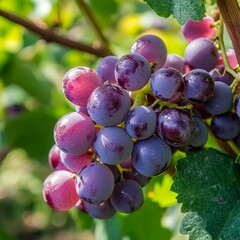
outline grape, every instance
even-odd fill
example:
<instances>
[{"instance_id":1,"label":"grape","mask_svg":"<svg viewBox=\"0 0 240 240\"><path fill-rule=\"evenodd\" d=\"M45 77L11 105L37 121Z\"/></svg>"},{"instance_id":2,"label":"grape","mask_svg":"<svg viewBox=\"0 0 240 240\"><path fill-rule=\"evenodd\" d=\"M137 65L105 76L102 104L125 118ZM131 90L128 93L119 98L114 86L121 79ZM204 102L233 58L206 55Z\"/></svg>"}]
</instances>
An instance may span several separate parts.
<instances>
[{"instance_id":1,"label":"grape","mask_svg":"<svg viewBox=\"0 0 240 240\"><path fill-rule=\"evenodd\" d=\"M70 170L66 168L66 167L62 162L60 156L60 150L56 145L55 143L50 150L49 153L48 158L49 166L50 166L52 170L56 171L57 170Z\"/></svg>"},{"instance_id":2,"label":"grape","mask_svg":"<svg viewBox=\"0 0 240 240\"><path fill-rule=\"evenodd\" d=\"M114 56L107 56L103 58L102 58L100 62L98 63L97 70L96 70L99 75L100 76L101 76L102 83L109 81L109 83L116 83L115 72L115 67L118 60L118 57Z\"/></svg>"},{"instance_id":3,"label":"grape","mask_svg":"<svg viewBox=\"0 0 240 240\"><path fill-rule=\"evenodd\" d=\"M175 69L181 73L182 74L184 74L186 71L186 67L185 62L183 58L176 54L168 54L167 57L166 61L163 67L170 67Z\"/></svg>"},{"instance_id":4,"label":"grape","mask_svg":"<svg viewBox=\"0 0 240 240\"><path fill-rule=\"evenodd\" d=\"M76 183L76 190L81 199L90 203L97 204L102 202L108 199L112 193L114 186L114 177L111 171L108 167L101 163L97 162L93 162L85 166L77 175L75 179Z\"/></svg>"},{"instance_id":5,"label":"grape","mask_svg":"<svg viewBox=\"0 0 240 240\"><path fill-rule=\"evenodd\" d=\"M101 79L99 75L93 70L89 68L85 67L76 67L71 69L67 72L66 73L63 78L63 83L62 85L63 91L66 97L73 103L80 106L86 106L87 104L88 99L94 89L101 85Z\"/></svg>"},{"instance_id":6,"label":"grape","mask_svg":"<svg viewBox=\"0 0 240 240\"><path fill-rule=\"evenodd\" d=\"M240 95L239 93L235 99L234 104L234 108L236 113L240 118Z\"/></svg>"},{"instance_id":7,"label":"grape","mask_svg":"<svg viewBox=\"0 0 240 240\"><path fill-rule=\"evenodd\" d=\"M136 181L132 180L126 180L120 182L116 184L113 192L110 199L113 206L117 211L125 213L129 213L133 212L137 210L142 206L143 202L143 193L141 187Z\"/></svg>"},{"instance_id":8,"label":"grape","mask_svg":"<svg viewBox=\"0 0 240 240\"><path fill-rule=\"evenodd\" d=\"M203 104L195 103L193 105L193 110L196 115L203 119L207 119L211 117L212 117L213 114L208 112L204 107Z\"/></svg>"},{"instance_id":9,"label":"grape","mask_svg":"<svg viewBox=\"0 0 240 240\"><path fill-rule=\"evenodd\" d=\"M161 100L169 102L174 102L178 100L179 100L183 93L184 88L184 84L182 76L178 71L172 68L162 68L158 70L151 76L150 82L151 90L155 97L159 98Z\"/></svg>"},{"instance_id":10,"label":"grape","mask_svg":"<svg viewBox=\"0 0 240 240\"><path fill-rule=\"evenodd\" d=\"M86 114L84 115L89 116L87 109L87 106L81 106L75 105L75 111L80 114Z\"/></svg>"},{"instance_id":11,"label":"grape","mask_svg":"<svg viewBox=\"0 0 240 240\"><path fill-rule=\"evenodd\" d=\"M214 92L214 87L215 87L213 78L211 76L207 71L200 69L194 69L187 73L184 77L185 88L184 91L184 96L190 101L194 103L201 103L205 102L211 98L213 96Z\"/></svg>"},{"instance_id":12,"label":"grape","mask_svg":"<svg viewBox=\"0 0 240 240\"><path fill-rule=\"evenodd\" d=\"M104 164L112 171L113 174L115 183L119 182L121 178L121 174L117 166L115 165Z\"/></svg>"},{"instance_id":13,"label":"grape","mask_svg":"<svg viewBox=\"0 0 240 240\"><path fill-rule=\"evenodd\" d=\"M61 117L56 124L54 130L54 137L56 144L60 149L66 153L71 154L82 154L88 151L88 149L92 146L95 136L95 127L90 118L75 112L71 112Z\"/></svg>"},{"instance_id":14,"label":"grape","mask_svg":"<svg viewBox=\"0 0 240 240\"><path fill-rule=\"evenodd\" d=\"M233 95L229 86L222 82L217 82L219 81L215 82L215 88L213 97L208 101L204 103L204 108L209 112L216 115L219 114L225 113L226 112L232 107L233 99Z\"/></svg>"},{"instance_id":15,"label":"grape","mask_svg":"<svg viewBox=\"0 0 240 240\"><path fill-rule=\"evenodd\" d=\"M163 140L156 136L153 136L149 138L144 140L139 140L134 143L134 147L132 155L132 162L135 169L140 173L145 176L150 177L161 174L169 165L171 161L172 157L171 149Z\"/></svg>"},{"instance_id":16,"label":"grape","mask_svg":"<svg viewBox=\"0 0 240 240\"><path fill-rule=\"evenodd\" d=\"M229 63L232 68L234 68L238 65L238 61L236 57L236 55L234 49L227 49L226 52ZM222 56L222 54L220 51L219 55L219 59L218 64L219 66L223 66L224 64Z\"/></svg>"},{"instance_id":17,"label":"grape","mask_svg":"<svg viewBox=\"0 0 240 240\"><path fill-rule=\"evenodd\" d=\"M85 203L80 197L79 200L75 205L75 208L82 212L86 213L85 207L84 204Z\"/></svg>"},{"instance_id":18,"label":"grape","mask_svg":"<svg viewBox=\"0 0 240 240\"><path fill-rule=\"evenodd\" d=\"M91 216L95 218L101 219L105 219L110 218L116 213L116 211L113 207L111 203L110 198L105 201L98 204L93 204L86 202L84 202L84 207L87 213Z\"/></svg>"},{"instance_id":19,"label":"grape","mask_svg":"<svg viewBox=\"0 0 240 240\"><path fill-rule=\"evenodd\" d=\"M132 137L138 139L144 139L150 137L155 132L157 119L155 112L149 107L145 106L137 106L128 113L126 117L124 122L125 128L128 134Z\"/></svg>"},{"instance_id":20,"label":"grape","mask_svg":"<svg viewBox=\"0 0 240 240\"><path fill-rule=\"evenodd\" d=\"M137 171L134 168L130 171L123 171L123 176L125 180L134 180L138 183L139 183L141 187L144 187L145 186L150 182L151 178L152 177L148 177L143 175Z\"/></svg>"},{"instance_id":21,"label":"grape","mask_svg":"<svg viewBox=\"0 0 240 240\"><path fill-rule=\"evenodd\" d=\"M91 162L93 153L88 151L88 152L78 155L72 155L65 153L61 151L60 155L61 159L61 160L66 167L71 171L75 173L79 172L83 167Z\"/></svg>"},{"instance_id":22,"label":"grape","mask_svg":"<svg viewBox=\"0 0 240 240\"><path fill-rule=\"evenodd\" d=\"M185 50L184 57L186 63L190 68L191 69L197 69L197 68L209 71L216 67L218 62L219 54L217 49L212 41L206 38L198 38L189 43Z\"/></svg>"},{"instance_id":23,"label":"grape","mask_svg":"<svg viewBox=\"0 0 240 240\"><path fill-rule=\"evenodd\" d=\"M122 162L130 156L133 148L133 143L131 137L127 134L125 130L119 127L105 127L98 132L96 139L94 143L94 150L102 162L108 164L112 165L121 163Z\"/></svg>"},{"instance_id":24,"label":"grape","mask_svg":"<svg viewBox=\"0 0 240 240\"><path fill-rule=\"evenodd\" d=\"M204 20L199 21L195 21L191 19L188 19L184 24L182 27L182 32L187 41L191 42L193 40L202 37L210 39L214 36L215 32L215 29L211 26L214 22L214 20L212 17L208 16L207 16L202 19Z\"/></svg>"},{"instance_id":25,"label":"grape","mask_svg":"<svg viewBox=\"0 0 240 240\"><path fill-rule=\"evenodd\" d=\"M129 158L125 160L121 163L120 164L121 168L126 168L124 169L132 168L133 167L131 159L131 155Z\"/></svg>"},{"instance_id":26,"label":"grape","mask_svg":"<svg viewBox=\"0 0 240 240\"><path fill-rule=\"evenodd\" d=\"M149 63L153 64L154 71L155 70L161 68L165 63L166 62L167 54L167 50L165 45L161 38L158 37L154 35L148 34L143 36L142 36L135 41L130 50L131 53L135 53L139 54L143 56L147 59Z\"/></svg>"},{"instance_id":27,"label":"grape","mask_svg":"<svg viewBox=\"0 0 240 240\"><path fill-rule=\"evenodd\" d=\"M94 121L99 124L103 126L114 126L120 124L124 119L129 110L131 105L131 101L129 96L127 92L121 87L114 84L104 84L93 91L89 99L87 106L89 114Z\"/></svg>"},{"instance_id":28,"label":"grape","mask_svg":"<svg viewBox=\"0 0 240 240\"><path fill-rule=\"evenodd\" d=\"M171 146L176 147L180 147L185 145L188 144L192 137L195 131L195 123L189 112L183 109L177 108L167 108L160 113L158 117L157 131L159 136L167 143Z\"/></svg>"},{"instance_id":29,"label":"grape","mask_svg":"<svg viewBox=\"0 0 240 240\"><path fill-rule=\"evenodd\" d=\"M74 176L71 172L64 170L57 170L59 171L52 172L45 180L43 186L42 192L44 200L50 207L56 210L61 211L66 211L70 209L75 206L79 199L79 197L76 192L75 187L75 183Z\"/></svg>"},{"instance_id":30,"label":"grape","mask_svg":"<svg viewBox=\"0 0 240 240\"><path fill-rule=\"evenodd\" d=\"M210 75L211 74L213 79L215 80L213 81L219 81L224 83L230 86L232 83L234 79L234 78L231 74L227 72L223 66L217 66L216 68L210 71Z\"/></svg>"},{"instance_id":31,"label":"grape","mask_svg":"<svg viewBox=\"0 0 240 240\"><path fill-rule=\"evenodd\" d=\"M201 119L197 117L193 117L196 127L195 133L194 133L192 138L188 145L180 148L179 150L186 152L190 150L197 150L202 148L206 143L208 139L208 130L205 124Z\"/></svg>"},{"instance_id":32,"label":"grape","mask_svg":"<svg viewBox=\"0 0 240 240\"><path fill-rule=\"evenodd\" d=\"M212 119L211 124L211 128L215 136L220 139L226 141L234 139L240 132L240 120L238 116L234 113L230 112L226 112L226 113L218 115L215 115Z\"/></svg>"},{"instance_id":33,"label":"grape","mask_svg":"<svg viewBox=\"0 0 240 240\"><path fill-rule=\"evenodd\" d=\"M151 69L149 64L147 60L142 56L138 54L132 53L124 55L120 58L116 65L115 70L115 77L119 85L125 89L132 91L138 90L145 86L149 80L151 73Z\"/></svg>"}]
</instances>

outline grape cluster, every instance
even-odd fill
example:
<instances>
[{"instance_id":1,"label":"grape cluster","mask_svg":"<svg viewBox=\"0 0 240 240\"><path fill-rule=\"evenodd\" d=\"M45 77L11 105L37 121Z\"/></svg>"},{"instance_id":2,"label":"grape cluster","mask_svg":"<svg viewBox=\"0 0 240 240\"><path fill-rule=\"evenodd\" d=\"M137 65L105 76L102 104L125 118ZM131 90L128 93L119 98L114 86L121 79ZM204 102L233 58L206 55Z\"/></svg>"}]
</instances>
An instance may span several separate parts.
<instances>
[{"instance_id":1,"label":"grape cluster","mask_svg":"<svg viewBox=\"0 0 240 240\"><path fill-rule=\"evenodd\" d=\"M214 135L221 140L227 141L237 138L240 134L240 95L235 96L229 87L235 78L224 71L219 52L212 40L215 32L211 25L214 21L209 17L205 17L202 22L187 21L182 31L189 43L186 48L184 58L174 54L167 54L167 49L162 39L154 35L143 35L134 42L129 52L122 57L108 56L102 59L98 64L96 71L87 67L76 67L68 71L63 78L63 92L70 102L76 106L75 111L68 113L60 118L54 127L54 137L55 143L49 153L49 164L54 171L46 179L43 186L43 197L47 204L54 209L60 211L66 211L73 207L88 214L93 217L102 219L112 217L116 212L131 213L140 208L144 200L142 188L148 184L151 178L164 172L171 163L173 153L178 150L183 152L197 150L203 148L208 139L207 121Z\"/></svg>"}]
</instances>

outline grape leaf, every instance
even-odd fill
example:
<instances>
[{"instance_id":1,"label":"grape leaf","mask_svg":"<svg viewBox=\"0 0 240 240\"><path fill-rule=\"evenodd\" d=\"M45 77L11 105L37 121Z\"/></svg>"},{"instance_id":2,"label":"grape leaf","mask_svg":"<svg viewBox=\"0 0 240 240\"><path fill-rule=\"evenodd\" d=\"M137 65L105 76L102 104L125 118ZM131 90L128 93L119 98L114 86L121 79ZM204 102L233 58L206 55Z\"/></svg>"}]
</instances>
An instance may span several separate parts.
<instances>
[{"instance_id":1,"label":"grape leaf","mask_svg":"<svg viewBox=\"0 0 240 240\"><path fill-rule=\"evenodd\" d=\"M239 204L240 196L240 170L239 165L235 164L233 159L226 155L214 149L210 149L187 153L186 157L177 162L176 173L173 178L174 182L172 186L171 190L178 193L177 199L178 203L182 203L182 212L187 213L182 222L181 233L190 235L190 239L199 240L206 239L240 239L232 237L233 236L239 236L239 228L235 227L240 220ZM230 238L224 236L231 236Z\"/></svg>"},{"instance_id":2,"label":"grape leaf","mask_svg":"<svg viewBox=\"0 0 240 240\"><path fill-rule=\"evenodd\" d=\"M188 18L190 18L194 20L202 20L205 15L205 6L204 1L196 0L190 0L192 1L186 0L144 0L158 15L164 17L168 17L172 14L178 21L182 26L185 23Z\"/></svg>"}]
</instances>

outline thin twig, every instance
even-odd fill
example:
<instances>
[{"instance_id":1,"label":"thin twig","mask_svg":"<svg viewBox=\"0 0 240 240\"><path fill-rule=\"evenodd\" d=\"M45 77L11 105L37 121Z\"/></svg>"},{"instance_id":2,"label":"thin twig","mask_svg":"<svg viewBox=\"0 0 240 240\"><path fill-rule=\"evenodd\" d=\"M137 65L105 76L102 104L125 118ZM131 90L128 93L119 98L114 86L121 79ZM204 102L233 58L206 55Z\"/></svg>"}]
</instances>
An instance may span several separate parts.
<instances>
[{"instance_id":1,"label":"thin twig","mask_svg":"<svg viewBox=\"0 0 240 240\"><path fill-rule=\"evenodd\" d=\"M108 49L102 48L96 48L83 43L74 41L61 35L57 34L51 29L41 28L43 27L38 26L32 22L28 20L26 20L18 16L0 9L0 16L1 16L8 20L18 24L33 32L38 35L47 42L52 42L57 43L70 48L89 53L99 57L104 57L112 54Z\"/></svg>"},{"instance_id":2,"label":"thin twig","mask_svg":"<svg viewBox=\"0 0 240 240\"><path fill-rule=\"evenodd\" d=\"M94 16L90 10L88 6L85 2L84 0L76 0L76 2L83 12L84 10L84 12L94 28L99 37L101 41L108 50L110 49L109 46L108 40L107 39L104 35L101 29L101 28L96 20Z\"/></svg>"}]
</instances>

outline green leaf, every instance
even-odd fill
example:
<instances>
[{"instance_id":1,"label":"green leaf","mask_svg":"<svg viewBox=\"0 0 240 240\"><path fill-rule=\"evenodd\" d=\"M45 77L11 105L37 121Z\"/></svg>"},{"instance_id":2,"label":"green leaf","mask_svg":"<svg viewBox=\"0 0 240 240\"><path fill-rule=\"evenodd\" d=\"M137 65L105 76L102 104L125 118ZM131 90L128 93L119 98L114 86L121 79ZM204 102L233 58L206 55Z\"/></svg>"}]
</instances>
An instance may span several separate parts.
<instances>
[{"instance_id":1,"label":"green leaf","mask_svg":"<svg viewBox=\"0 0 240 240\"><path fill-rule=\"evenodd\" d=\"M194 20L202 20L205 15L205 5L203 1L197 0L190 0L192 1L186 0L144 0L158 15L164 17L168 17L172 14L178 21L182 26L185 23L188 18L190 18Z\"/></svg>"},{"instance_id":2,"label":"green leaf","mask_svg":"<svg viewBox=\"0 0 240 240\"><path fill-rule=\"evenodd\" d=\"M174 0L144 0L158 15L166 18L170 16L172 13L173 2Z\"/></svg>"},{"instance_id":3,"label":"green leaf","mask_svg":"<svg viewBox=\"0 0 240 240\"><path fill-rule=\"evenodd\" d=\"M197 240L202 239L221 239L219 235L224 236L226 232L231 232L232 236L239 234L238 228L232 228L235 219L240 217L239 211L237 211L240 197L240 168L230 157L214 149L209 149L193 152L189 152L186 157L177 162L177 172L173 178L174 182L172 186L171 190L178 193L177 199L178 203L182 203L182 212L187 213L182 223L181 230L182 234L189 234L191 239ZM238 239L236 238L225 238L228 239Z\"/></svg>"},{"instance_id":4,"label":"green leaf","mask_svg":"<svg viewBox=\"0 0 240 240\"><path fill-rule=\"evenodd\" d=\"M198 0L190 0L192 1L186 0L174 0L174 2L172 12L173 16L177 19L180 24L183 25L189 17L195 21L198 20L202 20L205 15L205 7L204 3L200 3L200 1Z\"/></svg>"}]
</instances>

